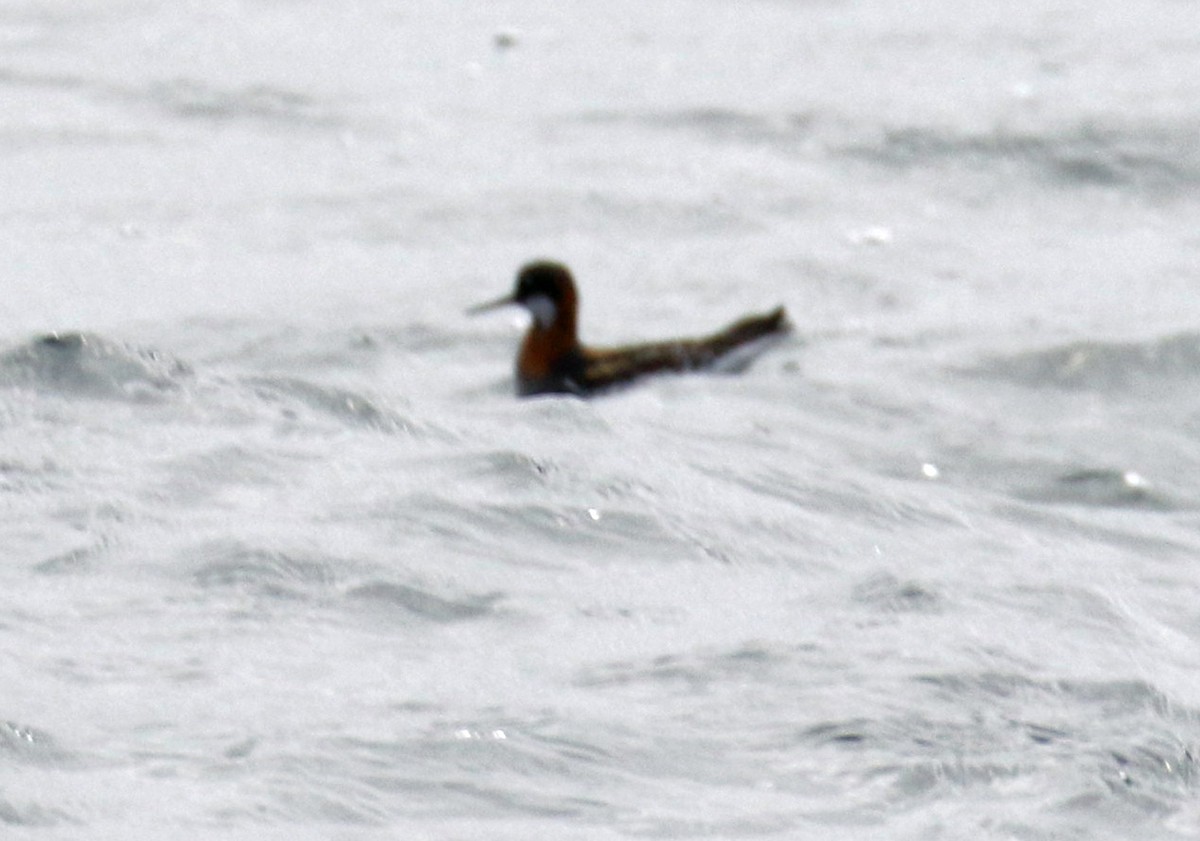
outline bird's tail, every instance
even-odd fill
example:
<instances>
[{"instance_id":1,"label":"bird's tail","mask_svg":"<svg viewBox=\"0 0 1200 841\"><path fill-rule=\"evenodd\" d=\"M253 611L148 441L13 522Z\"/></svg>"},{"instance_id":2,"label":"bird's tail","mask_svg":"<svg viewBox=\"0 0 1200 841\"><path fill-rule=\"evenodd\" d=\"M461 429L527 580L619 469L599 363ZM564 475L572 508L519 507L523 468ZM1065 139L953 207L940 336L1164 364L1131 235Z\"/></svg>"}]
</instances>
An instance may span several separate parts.
<instances>
[{"instance_id":1,"label":"bird's tail","mask_svg":"<svg viewBox=\"0 0 1200 841\"><path fill-rule=\"evenodd\" d=\"M781 306L767 313L748 316L736 322L707 338L702 343L715 359L739 347L769 336L786 334L791 328L784 307Z\"/></svg>"}]
</instances>

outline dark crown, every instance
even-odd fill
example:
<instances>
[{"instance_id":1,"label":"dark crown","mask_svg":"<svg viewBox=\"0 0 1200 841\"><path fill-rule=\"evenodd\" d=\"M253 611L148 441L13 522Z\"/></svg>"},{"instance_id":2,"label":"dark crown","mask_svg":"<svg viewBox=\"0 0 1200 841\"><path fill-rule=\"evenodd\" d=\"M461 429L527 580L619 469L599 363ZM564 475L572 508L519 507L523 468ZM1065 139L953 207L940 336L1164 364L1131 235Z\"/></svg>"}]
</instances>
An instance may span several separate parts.
<instances>
[{"instance_id":1,"label":"dark crown","mask_svg":"<svg viewBox=\"0 0 1200 841\"><path fill-rule=\"evenodd\" d=\"M565 298L569 290L573 290L573 282L569 271L563 264L551 261L538 261L527 264L518 273L515 299L519 302L541 295L546 296L558 304Z\"/></svg>"}]
</instances>

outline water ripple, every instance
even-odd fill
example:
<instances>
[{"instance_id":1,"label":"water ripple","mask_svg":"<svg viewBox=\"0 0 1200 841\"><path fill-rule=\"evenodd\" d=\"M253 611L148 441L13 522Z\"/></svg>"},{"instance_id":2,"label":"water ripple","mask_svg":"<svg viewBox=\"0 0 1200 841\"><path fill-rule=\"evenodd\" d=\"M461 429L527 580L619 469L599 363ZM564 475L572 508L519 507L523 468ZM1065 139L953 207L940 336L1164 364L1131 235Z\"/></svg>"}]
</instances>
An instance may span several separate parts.
<instances>
[{"instance_id":1,"label":"water ripple","mask_svg":"<svg viewBox=\"0 0 1200 841\"><path fill-rule=\"evenodd\" d=\"M593 111L584 113L577 118L585 125L626 125L637 129L664 130L696 135L703 139L746 142L798 143L807 139L813 132L815 121L814 114L799 112L778 114L717 107L703 107L675 110L640 111Z\"/></svg>"},{"instance_id":2,"label":"water ripple","mask_svg":"<svg viewBox=\"0 0 1200 841\"><path fill-rule=\"evenodd\" d=\"M1195 127L1129 128L1086 123L1055 133L1023 133L1000 129L985 133L963 133L947 128L905 127L886 130L877 143L846 144L839 154L901 169L953 165L979 169L1016 165L1037 176L1067 186L1117 186L1155 193L1177 193L1200 182L1200 160L1193 141Z\"/></svg>"},{"instance_id":3,"label":"water ripple","mask_svg":"<svg viewBox=\"0 0 1200 841\"><path fill-rule=\"evenodd\" d=\"M242 381L252 388L256 397L265 403L278 406L289 418L299 418L298 408L302 407L349 425L363 427L382 432L411 434L417 432L417 424L394 410L378 405L376 401L350 389L317 384L300 378L281 376L254 376Z\"/></svg>"},{"instance_id":4,"label":"water ripple","mask_svg":"<svg viewBox=\"0 0 1200 841\"><path fill-rule=\"evenodd\" d=\"M493 607L503 596L498 592L456 599L446 598L416 587L388 581L371 581L351 588L346 592L346 599L366 606L394 610L428 621L439 623L450 623L486 617L493 612Z\"/></svg>"},{"instance_id":5,"label":"water ripple","mask_svg":"<svg viewBox=\"0 0 1200 841\"><path fill-rule=\"evenodd\" d=\"M347 120L327 105L306 94L267 85L252 85L241 88L224 89L205 81L181 78L154 84L138 96L154 105L181 117L218 121L255 120L288 127L343 128Z\"/></svg>"},{"instance_id":6,"label":"water ripple","mask_svg":"<svg viewBox=\"0 0 1200 841\"><path fill-rule=\"evenodd\" d=\"M994 357L962 372L968 374L1007 380L1023 386L1106 392L1172 387L1180 383L1200 377L1200 333L1187 332L1143 341L1117 341L1085 340L1058 347L1026 351L1007 356Z\"/></svg>"}]
</instances>

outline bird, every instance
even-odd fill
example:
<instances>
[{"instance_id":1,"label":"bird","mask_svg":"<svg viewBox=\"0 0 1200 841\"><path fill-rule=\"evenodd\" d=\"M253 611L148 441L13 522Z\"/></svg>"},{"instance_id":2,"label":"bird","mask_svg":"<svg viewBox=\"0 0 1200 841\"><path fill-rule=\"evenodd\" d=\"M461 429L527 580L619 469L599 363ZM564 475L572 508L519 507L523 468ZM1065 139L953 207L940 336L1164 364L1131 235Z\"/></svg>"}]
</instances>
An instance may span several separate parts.
<instances>
[{"instance_id":1,"label":"bird","mask_svg":"<svg viewBox=\"0 0 1200 841\"><path fill-rule=\"evenodd\" d=\"M470 308L468 314L478 314L509 305L521 305L533 317L516 359L516 389L519 397L548 394L594 395L649 374L709 368L740 348L753 352L755 341L785 334L791 329L782 305L769 312L745 317L708 336L643 343L611 348L594 348L581 345L577 330L579 300L572 272L562 263L551 260L535 260L524 265L518 272L513 293Z\"/></svg>"}]
</instances>

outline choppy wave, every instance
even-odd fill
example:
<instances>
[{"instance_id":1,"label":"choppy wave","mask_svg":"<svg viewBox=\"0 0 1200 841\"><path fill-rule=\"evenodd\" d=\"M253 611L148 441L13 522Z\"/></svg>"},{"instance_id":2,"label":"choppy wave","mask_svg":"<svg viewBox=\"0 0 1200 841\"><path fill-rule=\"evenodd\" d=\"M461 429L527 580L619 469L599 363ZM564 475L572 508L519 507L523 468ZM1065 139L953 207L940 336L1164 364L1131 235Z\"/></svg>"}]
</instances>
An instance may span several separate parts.
<instances>
[{"instance_id":1,"label":"choppy wave","mask_svg":"<svg viewBox=\"0 0 1200 841\"><path fill-rule=\"evenodd\" d=\"M0 87L43 90L83 96L95 100L150 106L182 119L196 119L217 122L251 121L294 128L343 129L349 125L350 119L337 108L306 93L264 84L225 88L203 79L180 78L152 83L143 88L102 81L98 79L70 73L40 73L0 67ZM98 133L97 139L126 136Z\"/></svg>"},{"instance_id":2,"label":"choppy wave","mask_svg":"<svg viewBox=\"0 0 1200 841\"><path fill-rule=\"evenodd\" d=\"M1052 484L1036 489L1028 489L1027 494L1030 498L1045 502L1078 504L1105 507L1133 508L1155 511L1169 511L1187 507L1183 502L1172 499L1170 495L1149 485L1147 481L1133 470L1093 469L1075 470L1058 475Z\"/></svg>"},{"instance_id":3,"label":"choppy wave","mask_svg":"<svg viewBox=\"0 0 1200 841\"><path fill-rule=\"evenodd\" d=\"M860 695L857 708L892 707L885 695L923 696L920 705L904 704L905 711L812 722L803 709L779 708L774 726L748 733L709 734L696 749L731 759L736 767L746 767L740 756L761 750L787 766L771 789L799 799L830 783L826 768L836 767L842 806L805 813L805 809L775 813L782 826L793 830L835 815L862 820L873 814L879 822L934 799L940 802L983 803L1000 790L1029 787L1053 791L1053 809L1067 813L1099 809L1140 815L1144 819L1185 812L1200 783L1200 714L1175 704L1149 684L1136 680L1037 679L1021 674L957 673L914 676L911 687L882 687L875 704ZM628 699L648 693L669 695L693 716L702 715L706 699L731 690L753 698L755 686L793 685L801 696L812 676L796 664L820 659L819 649L790 649L754 645L706 656L660 657L648 662L616 663L582 677L582 686ZM620 765L622 757L610 753L607 762ZM1030 799L1031 818L1039 806Z\"/></svg>"},{"instance_id":4,"label":"choppy wave","mask_svg":"<svg viewBox=\"0 0 1200 841\"><path fill-rule=\"evenodd\" d=\"M0 89L8 106L0 140L12 182L0 201L13 284L5 301L13 332L62 306L64 321L126 333L53 335L0 349L0 723L0 831L138 839L223 834L528 839L879 837L1191 838L1200 822L1195 559L1200 550L1199 329L1190 319L1189 274L1200 244L1189 218L1200 175L1195 126L1197 44L1176 23L1179 2L1162 0L1134 18L1116 1L1072 17L1044 2L1012 10L943 2L923 16L844 3L631 3L612 8L521 2L506 8L528 32L498 33L493 11L427 2L237 4L28 0L0 9ZM593 268L632 337L670 335L691 309L782 297L807 340L738 379L668 378L598 400L512 398L510 327L459 323L483 276L542 252ZM1088 299L1073 342L1051 332L1070 301ZM1113 262L1103 296L1085 271ZM335 61L329 75L296 62Z\"/></svg>"},{"instance_id":5,"label":"choppy wave","mask_svg":"<svg viewBox=\"0 0 1200 841\"><path fill-rule=\"evenodd\" d=\"M66 755L49 734L38 729L10 721L0 722L0 753L7 757L8 761L23 764L39 765L60 763Z\"/></svg>"},{"instance_id":6,"label":"choppy wave","mask_svg":"<svg viewBox=\"0 0 1200 841\"><path fill-rule=\"evenodd\" d=\"M967 133L951 127L904 126L884 129L875 140L845 140L842 136L852 130L835 117L812 112L773 113L722 108L646 111L601 111L582 113L577 119L582 125L613 126L687 134L706 142L729 142L768 146L786 154L822 155L866 161L890 168L960 167L974 170L1004 172L1012 169L1065 186L1117 186L1153 193L1178 193L1200 182L1200 156L1193 141L1196 125L1143 125L1131 127L1099 119L1061 128L1052 125L1044 128L1014 129L999 127L989 132Z\"/></svg>"},{"instance_id":7,"label":"choppy wave","mask_svg":"<svg viewBox=\"0 0 1200 841\"><path fill-rule=\"evenodd\" d=\"M467 594L438 593L427 585L378 578L372 564L363 561L294 550L267 548L230 541L213 541L181 551L179 563L191 569L192 580L200 590L212 593L235 593L270 602L302 602L360 614L368 612L378 620L418 620L433 623L452 623L491 617L503 595L499 593Z\"/></svg>"},{"instance_id":8,"label":"choppy wave","mask_svg":"<svg viewBox=\"0 0 1200 841\"><path fill-rule=\"evenodd\" d=\"M93 334L55 333L31 340L0 355L0 387L34 390L67 399L102 399L138 403L177 402L181 421L193 413L239 425L249 417L285 420L314 429L330 421L344 427L364 428L391 434L447 435L429 424L416 424L408 414L358 390L295 376L265 373L225 380L213 366L198 372L192 365L157 349L134 346ZM352 366L356 359L325 360L334 366ZM242 351L242 365L250 360L250 355ZM313 360L304 360L307 368L314 368Z\"/></svg>"},{"instance_id":9,"label":"choppy wave","mask_svg":"<svg viewBox=\"0 0 1200 841\"><path fill-rule=\"evenodd\" d=\"M20 769L19 774L29 780L39 780L46 774L59 774L77 770L79 763L78 758L58 744L51 734L38 728L14 721L1 721L0 726L0 760L7 765ZM0 797L0 825L18 828L44 828L59 825L77 823L77 818L71 814L67 805L56 801L54 797L34 791L35 784L6 786Z\"/></svg>"},{"instance_id":10,"label":"choppy wave","mask_svg":"<svg viewBox=\"0 0 1200 841\"><path fill-rule=\"evenodd\" d=\"M162 400L179 391L193 376L189 365L158 350L133 347L92 334L64 333L44 336L13 349L0 356L0 386L33 388L66 396L112 399L141 402Z\"/></svg>"}]
</instances>

